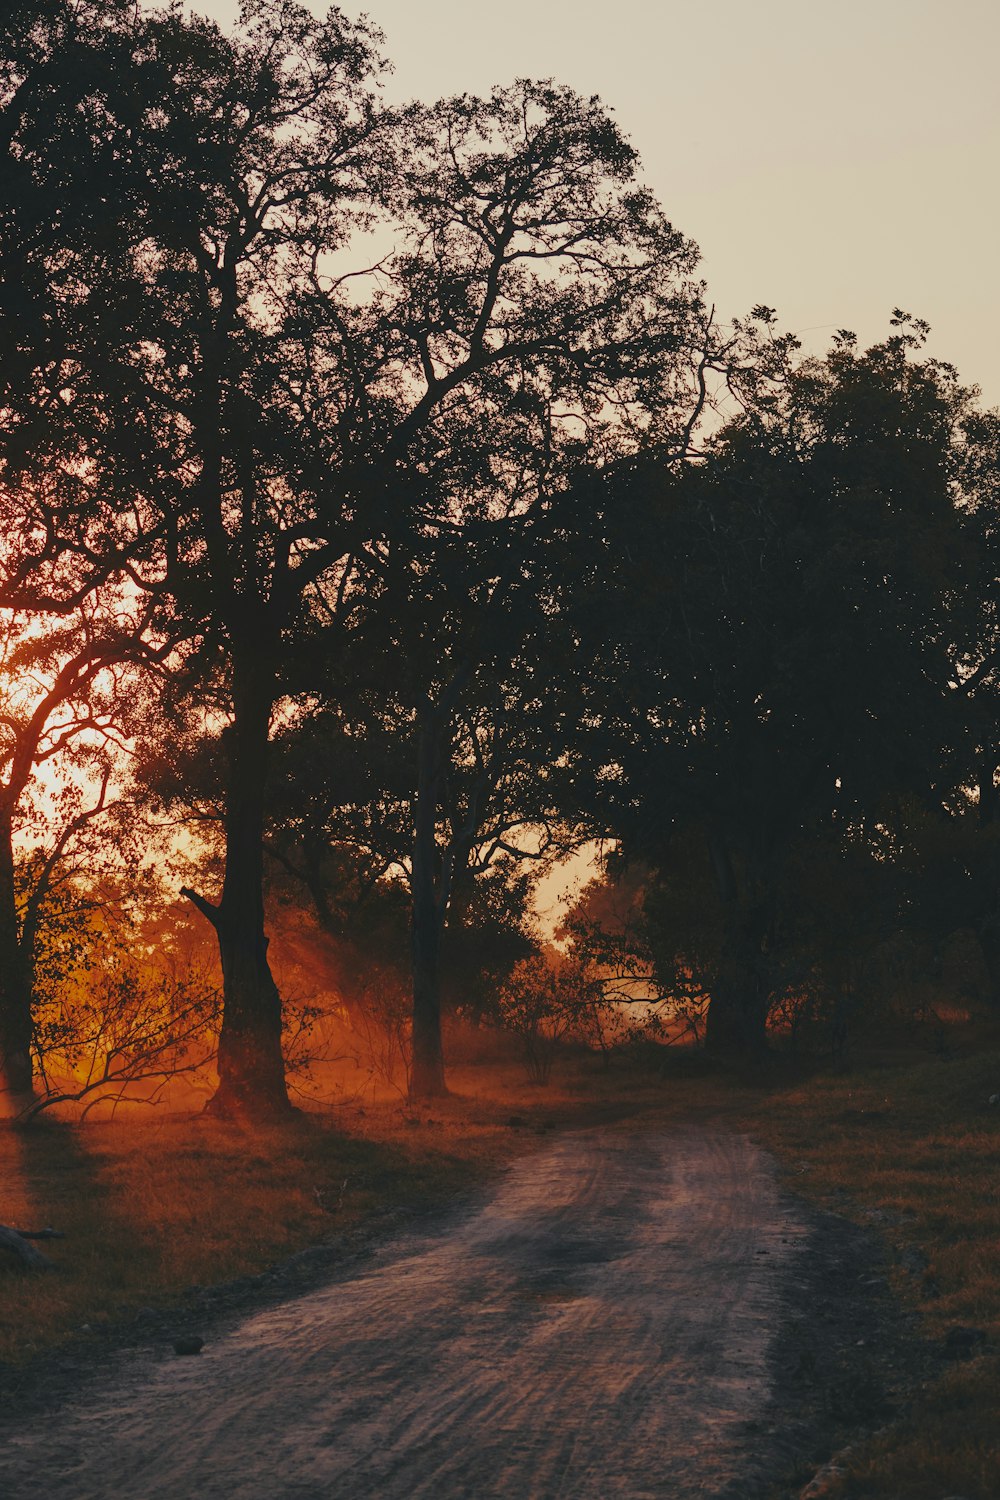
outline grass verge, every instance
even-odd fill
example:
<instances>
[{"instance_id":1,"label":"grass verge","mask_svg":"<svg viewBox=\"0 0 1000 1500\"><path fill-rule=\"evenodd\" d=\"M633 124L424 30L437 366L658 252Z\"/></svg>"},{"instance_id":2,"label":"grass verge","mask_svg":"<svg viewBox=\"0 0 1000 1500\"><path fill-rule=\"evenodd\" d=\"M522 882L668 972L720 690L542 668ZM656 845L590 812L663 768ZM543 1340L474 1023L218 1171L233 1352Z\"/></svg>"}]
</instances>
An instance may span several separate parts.
<instances>
[{"instance_id":1,"label":"grass verge","mask_svg":"<svg viewBox=\"0 0 1000 1500\"><path fill-rule=\"evenodd\" d=\"M0 1222L19 1227L53 1226L67 1237L42 1247L58 1267L58 1274L27 1272L12 1255L0 1254L0 1361L17 1366L55 1347L84 1328L129 1320L139 1308L167 1306L194 1287L259 1273L297 1251L374 1221L388 1209L422 1210L446 1202L478 1185L531 1139L531 1131L511 1130L505 1122L512 1103L483 1096L452 1099L419 1114L388 1103L346 1107L333 1114L299 1114L290 1123L250 1129L197 1116L113 1124L46 1122L24 1129L0 1125Z\"/></svg>"},{"instance_id":2,"label":"grass verge","mask_svg":"<svg viewBox=\"0 0 1000 1500\"><path fill-rule=\"evenodd\" d=\"M826 1208L876 1228L889 1243L893 1289L918 1311L924 1331L942 1352L941 1372L919 1388L907 1412L838 1460L819 1492L835 1500L939 1500L948 1495L968 1500L997 1500L1000 1488L1000 1105L988 1103L1000 1090L1000 1053L994 1037L955 1034L940 1056L889 1054L871 1056L839 1076L817 1076L794 1084L740 1092L745 1127L784 1161L791 1188Z\"/></svg>"}]
</instances>

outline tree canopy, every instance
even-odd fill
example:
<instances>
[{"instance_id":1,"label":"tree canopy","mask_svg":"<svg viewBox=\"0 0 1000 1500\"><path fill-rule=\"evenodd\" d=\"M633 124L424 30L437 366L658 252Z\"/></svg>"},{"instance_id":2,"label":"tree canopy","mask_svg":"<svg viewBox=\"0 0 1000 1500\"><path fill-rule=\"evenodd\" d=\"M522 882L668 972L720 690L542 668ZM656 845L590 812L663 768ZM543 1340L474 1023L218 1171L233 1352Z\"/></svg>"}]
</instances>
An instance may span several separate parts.
<instances>
[{"instance_id":1,"label":"tree canopy","mask_svg":"<svg viewBox=\"0 0 1000 1500\"><path fill-rule=\"evenodd\" d=\"M10 957L0 999L0 1046L11 1089L30 1087L32 927L17 896L17 810L42 760L100 759L99 732L126 739L148 802L202 808L214 855L183 889L217 942L224 994L214 1109L223 1114L287 1112L281 998L269 955L265 899L270 870L301 881L330 931L363 888L409 892L414 1095L444 1091L440 966L450 935L508 891L510 952L527 943L527 870L594 836L646 870L646 933L667 990L696 980L709 999L708 1041L721 1049L761 1050L777 999L805 983L830 945L815 910L858 915L843 891L866 891L888 926L966 910L988 963L1000 974L997 820L997 421L923 345L926 326L897 310L888 337L867 350L842 331L823 358L804 358L767 308L722 326L697 275L698 254L642 183L637 153L602 102L551 81L520 80L487 93L388 108L381 34L335 8L321 19L291 0L250 0L231 29L179 9L38 0L0 22L0 123L9 169L0 216L0 596L10 689L0 790L0 945ZM51 848L64 853L84 806L103 811L102 772L83 768ZM950 852L928 876L930 847Z\"/></svg>"}]
</instances>

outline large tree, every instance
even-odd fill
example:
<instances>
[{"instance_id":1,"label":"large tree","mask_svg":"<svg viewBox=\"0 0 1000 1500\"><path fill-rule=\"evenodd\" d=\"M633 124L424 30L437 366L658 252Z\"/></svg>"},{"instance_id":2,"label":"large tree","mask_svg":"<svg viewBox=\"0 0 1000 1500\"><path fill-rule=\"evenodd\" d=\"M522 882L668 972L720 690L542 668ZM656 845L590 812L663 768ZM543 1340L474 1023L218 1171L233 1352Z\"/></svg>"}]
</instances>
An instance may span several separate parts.
<instances>
[{"instance_id":1,"label":"large tree","mask_svg":"<svg viewBox=\"0 0 1000 1500\"><path fill-rule=\"evenodd\" d=\"M542 863L566 843L553 767L562 758L569 719L559 672L571 649L559 637L560 548L543 517L524 512L519 521L479 519L414 541L370 586L331 684L312 693L278 734L280 797L273 799L272 846L307 885L322 915L336 906L329 887L341 874L334 852L350 846L377 875L392 869L401 874L410 891L413 995L413 1094L428 1097L445 1087L440 1020L442 945L453 906L476 909L471 887L500 868Z\"/></svg>"},{"instance_id":2,"label":"large tree","mask_svg":"<svg viewBox=\"0 0 1000 1500\"><path fill-rule=\"evenodd\" d=\"M763 1048L768 1011L782 978L782 946L795 896L796 866L815 839L843 848L845 873L860 846L883 860L910 798L938 806L954 785L965 727L957 695L949 690L954 593L962 578L963 526L956 481L957 437L969 401L951 369L921 356L922 327L900 317L891 338L865 351L843 335L826 358L795 365L770 397L721 430L701 460L677 473L643 464L616 471L599 501L607 564L588 601L585 621L596 653L595 690L603 698L589 752L604 768L597 785L606 830L667 875L681 872L677 859L703 864L716 944L709 980L708 1043L719 1050L753 1052Z\"/></svg>"},{"instance_id":3,"label":"large tree","mask_svg":"<svg viewBox=\"0 0 1000 1500\"><path fill-rule=\"evenodd\" d=\"M268 966L262 895L263 803L271 716L280 691L282 644L310 583L344 553L343 507L319 502L328 485L326 466L298 402L302 342L293 300L307 289L317 264L338 251L372 208L366 154L375 131L376 34L334 11L321 22L296 5L263 0L246 8L243 27L232 36L175 10L146 17L135 48L141 69L140 107L129 124L136 246L124 280L130 318L117 377L120 395L107 445L107 483L116 495L128 495L145 546L122 559L120 528L109 537L135 588L155 601L163 634L183 642L183 676L196 694L209 682L229 724L224 738L225 866L220 897L187 891L217 934L225 987L216 1110L281 1112L288 1108L282 1056L280 1000Z\"/></svg>"},{"instance_id":4,"label":"large tree","mask_svg":"<svg viewBox=\"0 0 1000 1500\"><path fill-rule=\"evenodd\" d=\"M31 1089L32 988L37 916L60 858L103 799L104 767L94 766L60 797L54 789L68 761L100 760L100 741L121 718L123 669L156 653L145 634L149 610L122 579L121 562L137 539L130 500L102 486L101 474L122 362L118 345L136 236L132 213L134 180L127 161L127 125L134 99L135 16L107 0L40 0L11 7L0 19L0 140L5 164L0 217L0 629L4 675L0 749L0 1074L15 1096ZM32 863L33 883L25 896L15 876L17 835L25 836L26 802L42 765L53 780L47 846Z\"/></svg>"},{"instance_id":5,"label":"large tree","mask_svg":"<svg viewBox=\"0 0 1000 1500\"><path fill-rule=\"evenodd\" d=\"M130 475L153 548L140 585L159 595L172 628L184 627L228 686L226 864L220 900L188 892L218 933L226 990L217 1109L284 1109L279 999L268 968L261 892L263 819L270 728L301 619L323 613L332 653L369 573L454 505L454 489L433 484L440 449L454 441L455 422L488 451L492 408L539 405L558 414L559 441L600 447L604 431L674 411L677 389L691 385L705 323L699 288L688 280L695 253L635 182L636 156L598 103L550 86L525 85L388 119L377 114L370 91L378 63L373 35L334 12L321 24L289 4L252 6L249 29L232 37L173 16L152 23L146 46L161 75L160 92L144 118L141 151L160 164L156 190L143 206L150 237L137 264L147 308L146 332L131 350L134 387L120 417L123 453L154 455L155 465ZM390 250L373 264L363 260L358 231L371 221ZM474 432L457 418L472 403Z\"/></svg>"}]
</instances>

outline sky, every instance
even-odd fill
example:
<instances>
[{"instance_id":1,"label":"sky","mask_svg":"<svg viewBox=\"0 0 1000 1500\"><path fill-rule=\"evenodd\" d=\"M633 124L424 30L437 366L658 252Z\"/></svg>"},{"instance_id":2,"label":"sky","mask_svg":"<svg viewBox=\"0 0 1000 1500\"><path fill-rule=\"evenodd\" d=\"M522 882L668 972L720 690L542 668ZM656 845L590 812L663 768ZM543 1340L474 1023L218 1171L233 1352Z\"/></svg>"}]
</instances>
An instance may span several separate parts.
<instances>
[{"instance_id":1,"label":"sky","mask_svg":"<svg viewBox=\"0 0 1000 1500\"><path fill-rule=\"evenodd\" d=\"M1000 302L996 286L1000 258L1000 0L714 0L710 3L644 0L504 0L371 0L363 9L383 31L395 70L386 92L392 101L474 92L521 77L550 77L603 99L641 154L644 174L675 226L699 244L710 295L723 319L767 303L811 352L821 352L836 328L851 328L866 343L886 335L892 308L899 306L932 324L931 353L956 365L964 382L978 384L988 405L1000 405ZM195 0L192 8L228 23L238 12L237 0Z\"/></svg>"}]
</instances>

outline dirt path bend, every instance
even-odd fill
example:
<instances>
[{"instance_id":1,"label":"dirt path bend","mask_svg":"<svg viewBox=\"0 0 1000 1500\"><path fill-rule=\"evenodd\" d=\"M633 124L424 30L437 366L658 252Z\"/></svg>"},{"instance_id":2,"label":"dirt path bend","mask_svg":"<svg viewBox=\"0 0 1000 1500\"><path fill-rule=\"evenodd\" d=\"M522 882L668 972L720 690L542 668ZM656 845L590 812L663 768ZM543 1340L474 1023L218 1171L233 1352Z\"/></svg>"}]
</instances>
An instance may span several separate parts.
<instances>
[{"instance_id":1,"label":"dirt path bend","mask_svg":"<svg viewBox=\"0 0 1000 1500\"><path fill-rule=\"evenodd\" d=\"M771 1394L768 1357L806 1230L779 1195L770 1161L745 1138L712 1128L652 1129L632 1126L566 1134L514 1166L490 1200L437 1235L397 1239L364 1274L249 1318L194 1357L140 1361L127 1383L119 1376L37 1430L13 1435L0 1455L0 1494L56 1500L407 1500L604 1500L753 1494L753 1428L763 1420Z\"/></svg>"}]
</instances>

